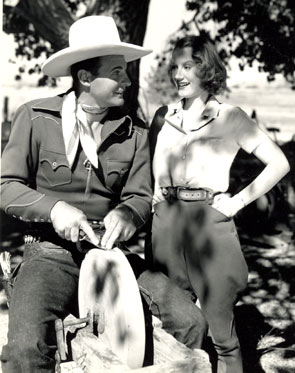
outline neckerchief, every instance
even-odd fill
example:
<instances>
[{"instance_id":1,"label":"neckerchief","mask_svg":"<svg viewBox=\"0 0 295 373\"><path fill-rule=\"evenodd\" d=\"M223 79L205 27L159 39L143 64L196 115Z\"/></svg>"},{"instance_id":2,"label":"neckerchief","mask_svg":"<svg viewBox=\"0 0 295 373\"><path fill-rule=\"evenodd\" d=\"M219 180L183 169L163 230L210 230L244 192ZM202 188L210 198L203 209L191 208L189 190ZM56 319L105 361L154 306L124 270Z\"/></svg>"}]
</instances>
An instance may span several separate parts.
<instances>
[{"instance_id":1,"label":"neckerchief","mask_svg":"<svg viewBox=\"0 0 295 373\"><path fill-rule=\"evenodd\" d=\"M100 133L102 125L96 124L96 142L91 128L92 127L88 124L86 114L78 103L74 91L72 91L64 97L61 114L62 118L62 127L67 159L71 168L73 165L78 148L79 140L84 151L88 159L95 168L98 168L97 145L100 141Z\"/></svg>"}]
</instances>

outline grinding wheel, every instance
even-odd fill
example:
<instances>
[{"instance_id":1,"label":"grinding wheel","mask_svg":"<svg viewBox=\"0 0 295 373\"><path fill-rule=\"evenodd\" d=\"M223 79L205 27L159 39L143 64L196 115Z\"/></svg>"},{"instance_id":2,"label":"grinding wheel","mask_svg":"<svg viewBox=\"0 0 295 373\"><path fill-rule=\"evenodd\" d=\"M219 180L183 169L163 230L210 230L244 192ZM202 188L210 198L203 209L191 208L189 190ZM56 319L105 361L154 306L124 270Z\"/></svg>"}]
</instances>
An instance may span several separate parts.
<instances>
[{"instance_id":1,"label":"grinding wheel","mask_svg":"<svg viewBox=\"0 0 295 373\"><path fill-rule=\"evenodd\" d=\"M94 313L99 315L99 324L103 332L97 336L118 356L121 361L125 363L131 368L142 368L145 349L145 323L142 303L136 279L129 263L124 254L117 247L111 250L91 249L86 255L82 263L80 273L78 295L80 317L86 317L88 312Z\"/></svg>"}]
</instances>

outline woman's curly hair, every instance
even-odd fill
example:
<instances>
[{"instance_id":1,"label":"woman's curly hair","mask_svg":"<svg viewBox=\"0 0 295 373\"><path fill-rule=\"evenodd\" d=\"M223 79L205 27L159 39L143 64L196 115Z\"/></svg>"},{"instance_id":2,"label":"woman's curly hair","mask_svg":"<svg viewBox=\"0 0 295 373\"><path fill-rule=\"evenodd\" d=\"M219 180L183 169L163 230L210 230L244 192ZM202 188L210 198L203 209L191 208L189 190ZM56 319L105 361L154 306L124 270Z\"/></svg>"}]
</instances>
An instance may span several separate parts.
<instances>
[{"instance_id":1,"label":"woman's curly hair","mask_svg":"<svg viewBox=\"0 0 295 373\"><path fill-rule=\"evenodd\" d=\"M221 59L218 54L216 49L214 45L208 38L201 36L188 35L182 38L177 41L174 47L174 51L177 49L182 49L188 47L192 47L192 57L195 62L200 66L198 76L200 79L202 88L209 92L211 94L218 94L222 92L226 87L226 81L227 75L225 67ZM170 78L172 78L172 66L168 70Z\"/></svg>"}]
</instances>

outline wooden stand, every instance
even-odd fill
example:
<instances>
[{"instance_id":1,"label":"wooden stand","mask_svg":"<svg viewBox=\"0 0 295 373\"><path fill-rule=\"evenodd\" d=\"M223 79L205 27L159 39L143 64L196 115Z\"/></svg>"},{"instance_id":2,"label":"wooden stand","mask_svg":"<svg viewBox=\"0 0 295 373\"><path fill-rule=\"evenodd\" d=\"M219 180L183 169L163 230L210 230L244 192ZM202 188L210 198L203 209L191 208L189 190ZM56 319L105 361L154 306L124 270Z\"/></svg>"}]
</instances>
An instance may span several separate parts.
<instances>
[{"instance_id":1,"label":"wooden stand","mask_svg":"<svg viewBox=\"0 0 295 373\"><path fill-rule=\"evenodd\" d=\"M93 320L96 318L89 314L88 317L83 319L77 319L72 316L63 321L57 319L56 326L57 338L58 342L57 367L56 371L62 373L95 373L100 372L123 373L173 373L212 373L211 366L207 353L199 349L192 350L188 348L162 329L161 323L158 319L154 318L154 328L153 332L154 344L154 365L137 369L131 369L125 364L112 352L108 346L101 341L97 332L100 329L99 320Z\"/></svg>"}]
</instances>

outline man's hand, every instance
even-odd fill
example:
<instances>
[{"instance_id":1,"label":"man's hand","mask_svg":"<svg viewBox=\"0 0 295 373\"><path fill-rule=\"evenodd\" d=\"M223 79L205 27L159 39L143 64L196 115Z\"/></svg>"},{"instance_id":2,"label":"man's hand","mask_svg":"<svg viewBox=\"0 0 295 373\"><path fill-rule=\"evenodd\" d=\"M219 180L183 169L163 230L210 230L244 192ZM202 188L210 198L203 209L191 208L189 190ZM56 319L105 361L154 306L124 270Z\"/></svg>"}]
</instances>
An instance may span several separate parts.
<instances>
[{"instance_id":1,"label":"man's hand","mask_svg":"<svg viewBox=\"0 0 295 373\"><path fill-rule=\"evenodd\" d=\"M116 241L126 241L132 237L136 230L135 224L134 224L131 210L128 207L122 206L114 209L108 213L104 219L104 222L106 230L104 235L101 241L101 246L107 249L112 249Z\"/></svg>"},{"instance_id":2,"label":"man's hand","mask_svg":"<svg viewBox=\"0 0 295 373\"><path fill-rule=\"evenodd\" d=\"M244 207L244 205L243 201L238 195L231 197L226 194L221 193L223 194L219 194L214 197L214 201L212 205L212 207L216 209L222 213L226 216L230 218L232 217L240 210Z\"/></svg>"},{"instance_id":3,"label":"man's hand","mask_svg":"<svg viewBox=\"0 0 295 373\"><path fill-rule=\"evenodd\" d=\"M51 211L50 215L51 221L55 230L59 235L61 237L70 241L75 242L79 241L79 232L81 228L84 231L93 245L98 245L99 241L90 225L89 224L85 215L82 211L74 207L63 201L58 201L54 206Z\"/></svg>"}]
</instances>

